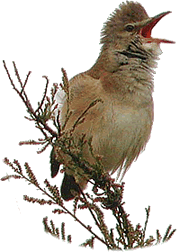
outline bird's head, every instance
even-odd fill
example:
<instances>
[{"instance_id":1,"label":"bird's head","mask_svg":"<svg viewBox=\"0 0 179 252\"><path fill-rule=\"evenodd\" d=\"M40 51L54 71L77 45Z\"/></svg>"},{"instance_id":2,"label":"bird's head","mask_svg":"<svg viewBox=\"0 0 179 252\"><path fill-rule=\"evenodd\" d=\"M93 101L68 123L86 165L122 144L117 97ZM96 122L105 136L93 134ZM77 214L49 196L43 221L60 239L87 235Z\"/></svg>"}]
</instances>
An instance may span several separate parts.
<instances>
[{"instance_id":1,"label":"bird's head","mask_svg":"<svg viewBox=\"0 0 179 252\"><path fill-rule=\"evenodd\" d=\"M149 44L154 43L159 45L161 43L175 43L172 41L164 39L154 38L151 35L153 27L157 24L160 19L170 13L170 11L164 12L151 18L150 18L145 10L140 3L138 3L131 1L127 1L126 3L122 3L119 8L114 11L105 24L102 31L101 43L103 44L103 49L111 45L112 44L118 47L118 49L125 50L129 44L137 38L141 43L149 46Z\"/></svg>"}]
</instances>

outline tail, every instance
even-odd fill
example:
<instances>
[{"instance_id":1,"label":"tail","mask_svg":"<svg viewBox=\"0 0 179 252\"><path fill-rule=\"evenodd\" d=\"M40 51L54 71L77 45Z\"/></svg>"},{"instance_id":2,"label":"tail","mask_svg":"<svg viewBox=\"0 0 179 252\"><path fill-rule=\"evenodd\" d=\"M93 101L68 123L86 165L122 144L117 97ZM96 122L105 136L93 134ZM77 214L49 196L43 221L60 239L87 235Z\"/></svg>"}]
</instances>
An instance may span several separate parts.
<instances>
[{"instance_id":1,"label":"tail","mask_svg":"<svg viewBox=\"0 0 179 252\"><path fill-rule=\"evenodd\" d=\"M57 161L55 157L55 153L54 148L53 148L50 155L51 170L51 177L54 178L57 174L59 170L61 163L62 162Z\"/></svg>"},{"instance_id":2,"label":"tail","mask_svg":"<svg viewBox=\"0 0 179 252\"><path fill-rule=\"evenodd\" d=\"M68 173L64 173L64 176L63 181L61 187L61 195L64 200L68 201L74 198L75 198L75 196L80 194L81 193L81 189L79 185L76 183L75 178L71 175L66 174Z\"/></svg>"}]
</instances>

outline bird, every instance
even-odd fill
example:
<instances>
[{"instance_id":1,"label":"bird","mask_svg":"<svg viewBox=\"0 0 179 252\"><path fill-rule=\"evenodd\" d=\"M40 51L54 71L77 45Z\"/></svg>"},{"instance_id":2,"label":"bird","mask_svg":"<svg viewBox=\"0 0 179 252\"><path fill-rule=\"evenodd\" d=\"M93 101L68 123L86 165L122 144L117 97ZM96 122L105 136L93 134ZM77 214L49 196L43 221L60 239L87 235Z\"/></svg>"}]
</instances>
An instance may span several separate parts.
<instances>
[{"instance_id":1,"label":"bird","mask_svg":"<svg viewBox=\"0 0 179 252\"><path fill-rule=\"evenodd\" d=\"M105 171L113 173L118 170L118 176L122 175L122 179L132 163L144 149L150 137L154 116L153 94L154 84L153 76L161 53L160 43L174 43L173 41L165 39L153 38L151 33L155 25L165 16L171 12L169 11L163 12L153 17L149 17L145 9L139 2L127 1L120 4L109 17L102 28L100 41L101 45L101 49L99 56L94 64L90 69L75 76L69 81L69 92L68 105L65 97L62 102L60 123L65 126L66 131L70 130L92 101L97 100L99 101L85 113L83 122L79 124L74 130L74 141L77 143L83 135L86 140L91 139L91 145L93 149L94 155L99 157ZM81 193L87 187L88 179L84 176L79 176L70 166L69 157L63 153L60 147L56 146L52 149L51 156L51 176L55 177L58 173L61 162L58 156L62 157L65 168L64 176L61 187L61 195L63 199L67 201L71 200ZM95 159L90 150L87 143L82 150L83 158L91 164L95 164ZM67 110L68 106L71 114L67 122L65 122Z\"/></svg>"}]
</instances>

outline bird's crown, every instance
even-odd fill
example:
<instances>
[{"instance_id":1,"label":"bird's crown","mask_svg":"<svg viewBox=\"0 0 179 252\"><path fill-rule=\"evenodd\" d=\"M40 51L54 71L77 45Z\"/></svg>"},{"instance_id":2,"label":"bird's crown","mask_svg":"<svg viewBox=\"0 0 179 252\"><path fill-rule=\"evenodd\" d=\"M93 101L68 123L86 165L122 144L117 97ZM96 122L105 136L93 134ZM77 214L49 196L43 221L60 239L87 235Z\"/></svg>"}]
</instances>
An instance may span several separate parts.
<instances>
[{"instance_id":1,"label":"bird's crown","mask_svg":"<svg viewBox=\"0 0 179 252\"><path fill-rule=\"evenodd\" d=\"M126 24L133 23L147 19L149 17L147 13L141 4L132 1L128 1L125 3L120 4L119 8L115 9L113 13L110 16L104 25L101 35L101 43L109 42L112 41L119 32L123 31L123 29Z\"/></svg>"}]
</instances>

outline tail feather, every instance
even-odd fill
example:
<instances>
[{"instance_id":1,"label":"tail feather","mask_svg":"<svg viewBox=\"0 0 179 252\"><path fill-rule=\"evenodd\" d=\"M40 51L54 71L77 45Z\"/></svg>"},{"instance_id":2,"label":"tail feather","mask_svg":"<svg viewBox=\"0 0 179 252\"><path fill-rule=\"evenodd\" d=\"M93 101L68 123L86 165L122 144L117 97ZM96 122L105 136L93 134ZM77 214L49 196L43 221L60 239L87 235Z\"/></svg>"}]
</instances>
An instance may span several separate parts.
<instances>
[{"instance_id":1,"label":"tail feather","mask_svg":"<svg viewBox=\"0 0 179 252\"><path fill-rule=\"evenodd\" d=\"M62 162L57 161L55 157L55 153L54 148L53 148L50 155L51 170L51 177L54 178L57 174L59 170L61 163Z\"/></svg>"},{"instance_id":2,"label":"tail feather","mask_svg":"<svg viewBox=\"0 0 179 252\"><path fill-rule=\"evenodd\" d=\"M76 183L75 179L72 175L68 175L66 172L64 175L63 181L61 187L61 195L64 200L68 201L74 198L75 198L75 196L80 194L81 192L80 186Z\"/></svg>"}]
</instances>

